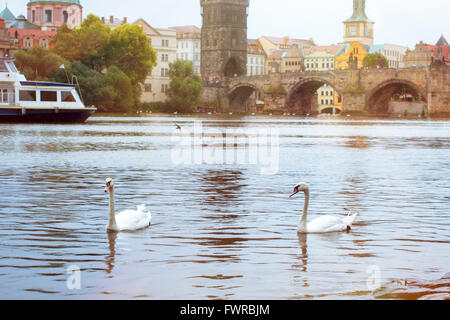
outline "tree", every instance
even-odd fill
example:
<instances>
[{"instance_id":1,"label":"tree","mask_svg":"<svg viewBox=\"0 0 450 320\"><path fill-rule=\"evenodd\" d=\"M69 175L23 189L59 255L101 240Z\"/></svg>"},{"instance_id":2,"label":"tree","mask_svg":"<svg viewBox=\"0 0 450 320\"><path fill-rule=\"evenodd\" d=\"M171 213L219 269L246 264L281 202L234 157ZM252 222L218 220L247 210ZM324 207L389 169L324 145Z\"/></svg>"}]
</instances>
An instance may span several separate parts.
<instances>
[{"instance_id":1,"label":"tree","mask_svg":"<svg viewBox=\"0 0 450 320\"><path fill-rule=\"evenodd\" d=\"M192 112L194 106L196 106L199 102L202 89L202 84L200 76L194 73L193 64L191 61L177 60L170 64L169 76L170 78L170 86L167 92L167 96L169 97L169 104L171 109L166 111L175 111L187 113Z\"/></svg>"},{"instance_id":2,"label":"tree","mask_svg":"<svg viewBox=\"0 0 450 320\"><path fill-rule=\"evenodd\" d=\"M133 87L131 79L122 71L116 66L112 66L108 68L104 81L106 86L112 90L112 94L109 95L109 100L107 104L112 112L112 110L131 111L135 103L133 91Z\"/></svg>"},{"instance_id":3,"label":"tree","mask_svg":"<svg viewBox=\"0 0 450 320\"><path fill-rule=\"evenodd\" d=\"M20 50L15 53L16 65L21 72L25 75L28 80L52 80L60 71L60 66L63 64L68 64L67 61L56 54L40 46L36 46L28 50ZM66 77L63 82L67 82Z\"/></svg>"},{"instance_id":4,"label":"tree","mask_svg":"<svg viewBox=\"0 0 450 320\"><path fill-rule=\"evenodd\" d=\"M79 27L72 30L65 25L59 28L53 42L54 48L49 51L39 47L26 51L19 51L16 55L18 68L31 80L41 80L48 79L63 82L67 82L66 70L71 80L72 75L76 75L79 82L81 91L86 105L95 105L101 111L133 111L133 107L138 106L141 93L141 87L157 62L157 56L149 41L147 36L140 26L126 24L119 26L113 30L108 26L104 25L100 18L90 14ZM61 64L65 65L65 71L60 69Z\"/></svg>"},{"instance_id":5,"label":"tree","mask_svg":"<svg viewBox=\"0 0 450 320\"><path fill-rule=\"evenodd\" d=\"M131 81L128 76L115 66L112 66L104 73L99 72L80 62L74 62L67 71L71 79L74 74L77 78L80 86L81 95L86 106L96 106L100 111L117 112L129 112L133 110L135 103ZM60 72L57 77L57 80L60 81L66 77L65 74Z\"/></svg>"},{"instance_id":6,"label":"tree","mask_svg":"<svg viewBox=\"0 0 450 320\"><path fill-rule=\"evenodd\" d=\"M157 56L155 51L150 45L148 37L140 26L136 25L123 24L112 31L111 40L107 46L105 47L103 52L108 66L115 65L125 73L131 80L134 85L143 84L146 78L156 64L157 60Z\"/></svg>"},{"instance_id":7,"label":"tree","mask_svg":"<svg viewBox=\"0 0 450 320\"><path fill-rule=\"evenodd\" d=\"M99 71L100 71L104 68L104 64L102 60L103 48L109 44L111 37L111 28L103 24L102 20L91 13L78 28L71 30L65 25L60 28L54 40L54 52L72 62L76 61L80 61Z\"/></svg>"},{"instance_id":8,"label":"tree","mask_svg":"<svg viewBox=\"0 0 450 320\"><path fill-rule=\"evenodd\" d=\"M363 66L366 67L373 67L388 68L389 66L388 60L380 53L373 53L375 54L370 54L364 57L363 62Z\"/></svg>"}]
</instances>

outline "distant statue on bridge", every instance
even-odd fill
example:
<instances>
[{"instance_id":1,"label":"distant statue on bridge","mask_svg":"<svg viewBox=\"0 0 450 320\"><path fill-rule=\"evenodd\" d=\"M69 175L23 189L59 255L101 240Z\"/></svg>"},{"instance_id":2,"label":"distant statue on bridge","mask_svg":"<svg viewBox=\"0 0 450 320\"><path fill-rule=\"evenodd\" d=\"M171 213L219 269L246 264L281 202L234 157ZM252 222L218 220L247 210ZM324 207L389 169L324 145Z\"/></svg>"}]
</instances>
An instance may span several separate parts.
<instances>
[{"instance_id":1,"label":"distant statue on bridge","mask_svg":"<svg viewBox=\"0 0 450 320\"><path fill-rule=\"evenodd\" d=\"M358 58L352 54L354 53L352 52L351 52L349 57L348 64L348 69L353 70L354 70L358 69Z\"/></svg>"}]
</instances>

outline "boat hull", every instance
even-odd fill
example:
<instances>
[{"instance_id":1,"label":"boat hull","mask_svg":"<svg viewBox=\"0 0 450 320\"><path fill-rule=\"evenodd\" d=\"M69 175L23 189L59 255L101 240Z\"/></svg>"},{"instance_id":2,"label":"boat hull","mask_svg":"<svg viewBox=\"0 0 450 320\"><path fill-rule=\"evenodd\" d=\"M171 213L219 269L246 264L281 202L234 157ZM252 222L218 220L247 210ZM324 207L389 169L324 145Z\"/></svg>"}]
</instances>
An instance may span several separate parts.
<instances>
[{"instance_id":1,"label":"boat hull","mask_svg":"<svg viewBox=\"0 0 450 320\"><path fill-rule=\"evenodd\" d=\"M35 108L31 109L13 108L0 108L0 122L3 123L84 123L96 110L95 108L73 109L43 109Z\"/></svg>"}]
</instances>

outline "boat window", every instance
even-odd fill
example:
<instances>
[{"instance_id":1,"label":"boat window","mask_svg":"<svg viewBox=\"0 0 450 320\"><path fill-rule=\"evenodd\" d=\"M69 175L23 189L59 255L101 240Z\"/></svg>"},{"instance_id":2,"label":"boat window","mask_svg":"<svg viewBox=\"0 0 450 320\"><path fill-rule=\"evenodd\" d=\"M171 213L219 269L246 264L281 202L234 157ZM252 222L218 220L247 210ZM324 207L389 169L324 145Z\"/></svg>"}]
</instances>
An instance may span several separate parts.
<instances>
[{"instance_id":1,"label":"boat window","mask_svg":"<svg viewBox=\"0 0 450 320\"><path fill-rule=\"evenodd\" d=\"M10 62L8 63L10 70L14 73L18 73L18 71L14 64L15 63Z\"/></svg>"},{"instance_id":2,"label":"boat window","mask_svg":"<svg viewBox=\"0 0 450 320\"><path fill-rule=\"evenodd\" d=\"M57 102L57 92L55 91L41 91L41 102Z\"/></svg>"},{"instance_id":3,"label":"boat window","mask_svg":"<svg viewBox=\"0 0 450 320\"><path fill-rule=\"evenodd\" d=\"M4 61L0 61L0 72L9 72Z\"/></svg>"},{"instance_id":4,"label":"boat window","mask_svg":"<svg viewBox=\"0 0 450 320\"><path fill-rule=\"evenodd\" d=\"M20 90L19 97L20 101L36 101L36 91L28 90Z\"/></svg>"},{"instance_id":5,"label":"boat window","mask_svg":"<svg viewBox=\"0 0 450 320\"><path fill-rule=\"evenodd\" d=\"M63 102L76 102L76 100L72 93L70 92L63 92L65 91L61 92L62 103Z\"/></svg>"}]
</instances>

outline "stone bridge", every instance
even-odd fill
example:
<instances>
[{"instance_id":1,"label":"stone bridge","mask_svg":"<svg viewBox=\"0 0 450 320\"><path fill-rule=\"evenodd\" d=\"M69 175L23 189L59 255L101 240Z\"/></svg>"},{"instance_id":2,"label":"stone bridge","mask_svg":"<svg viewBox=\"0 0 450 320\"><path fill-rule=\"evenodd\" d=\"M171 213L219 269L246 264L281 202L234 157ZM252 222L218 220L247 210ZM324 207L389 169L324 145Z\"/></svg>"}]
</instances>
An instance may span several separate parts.
<instances>
[{"instance_id":1,"label":"stone bridge","mask_svg":"<svg viewBox=\"0 0 450 320\"><path fill-rule=\"evenodd\" d=\"M355 112L384 114L389 113L389 106L393 96L408 96L418 103L422 103L429 114L439 114L450 113L450 66L442 65L434 65L429 67L401 69L377 69L341 70L322 72L283 73L252 77L229 78L216 83L212 86L205 85L203 99L207 103L219 104L225 110L237 112L245 110L250 97L267 102L274 101L274 94L269 93L275 89L284 91L284 94L280 94L277 100L286 111L301 114L312 114L317 113L317 90L325 84L331 85L342 99L342 110L349 112Z\"/></svg>"}]
</instances>

